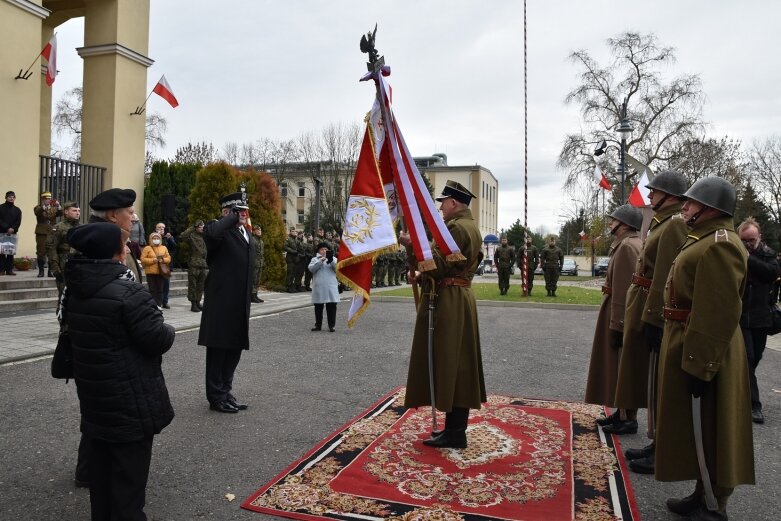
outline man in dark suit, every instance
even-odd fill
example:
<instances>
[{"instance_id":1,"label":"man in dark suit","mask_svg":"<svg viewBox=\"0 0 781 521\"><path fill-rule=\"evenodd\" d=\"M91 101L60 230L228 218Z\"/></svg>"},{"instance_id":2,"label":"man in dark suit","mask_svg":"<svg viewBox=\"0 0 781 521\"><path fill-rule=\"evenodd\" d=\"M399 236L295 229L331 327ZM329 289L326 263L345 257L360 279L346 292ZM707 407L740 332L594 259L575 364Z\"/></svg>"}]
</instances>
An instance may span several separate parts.
<instances>
[{"instance_id":1,"label":"man in dark suit","mask_svg":"<svg viewBox=\"0 0 781 521\"><path fill-rule=\"evenodd\" d=\"M255 260L255 241L247 229L248 209L245 192L238 192L221 198L222 218L206 224L203 235L207 250L207 261L209 269L205 284L203 312L198 344L206 346L206 395L212 410L225 413L235 413L248 407L238 401L231 392L234 374L243 350L249 350L249 338L248 334L251 290Z\"/></svg>"}]
</instances>

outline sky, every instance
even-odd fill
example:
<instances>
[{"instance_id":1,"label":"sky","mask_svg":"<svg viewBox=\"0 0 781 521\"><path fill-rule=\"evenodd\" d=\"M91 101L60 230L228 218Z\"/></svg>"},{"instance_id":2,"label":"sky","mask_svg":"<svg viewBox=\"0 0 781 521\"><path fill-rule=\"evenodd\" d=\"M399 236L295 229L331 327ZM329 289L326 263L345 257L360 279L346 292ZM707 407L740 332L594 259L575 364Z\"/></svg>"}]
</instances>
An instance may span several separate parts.
<instances>
[{"instance_id":1,"label":"sky","mask_svg":"<svg viewBox=\"0 0 781 521\"><path fill-rule=\"evenodd\" d=\"M574 50L585 49L602 64L609 62L606 40L627 31L656 34L661 44L676 48L677 62L662 73L666 79L685 74L700 74L707 100L703 109L709 136L739 138L745 145L781 132L781 72L776 51L781 48L781 3L771 0L744 2L721 0L658 0L654 2L621 2L609 0L531 0L527 1L528 133L527 170L524 166L524 25L522 0L395 0L383 2L363 0L188 0L151 0L149 57L156 61L148 70L148 91L164 73L181 105L174 110L160 97L151 96L147 108L167 118L166 147L153 152L165 160L187 142L211 141L219 150L227 142L248 143L262 138L287 139L340 122L360 122L373 103L374 84L357 81L366 72L366 55L359 51L360 37L378 24L376 45L391 70L395 114L413 156L445 152L450 166L478 164L490 170L499 181L498 228L507 228L517 219L524 223L524 178L528 176L528 226L554 233L572 211L573 199L563 192L565 175L555 164L566 133L577 131L581 124L578 106L565 104L565 95L576 85L578 70L568 57ZM83 19L74 19L58 27L58 75L53 94L55 100L82 81L82 61L74 49L83 45Z\"/></svg>"}]
</instances>

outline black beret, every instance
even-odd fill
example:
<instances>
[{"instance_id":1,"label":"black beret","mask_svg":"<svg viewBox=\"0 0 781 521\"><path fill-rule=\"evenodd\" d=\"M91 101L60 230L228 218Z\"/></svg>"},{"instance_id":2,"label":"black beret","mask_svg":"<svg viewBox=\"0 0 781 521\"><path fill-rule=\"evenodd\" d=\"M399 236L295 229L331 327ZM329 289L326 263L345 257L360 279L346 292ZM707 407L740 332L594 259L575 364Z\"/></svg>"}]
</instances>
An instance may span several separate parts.
<instances>
[{"instance_id":1,"label":"black beret","mask_svg":"<svg viewBox=\"0 0 781 521\"><path fill-rule=\"evenodd\" d=\"M131 189L113 188L100 193L90 201L89 206L94 210L102 211L123 208L128 208L134 204L136 197L135 191Z\"/></svg>"},{"instance_id":2,"label":"black beret","mask_svg":"<svg viewBox=\"0 0 781 521\"><path fill-rule=\"evenodd\" d=\"M120 243L121 239L121 229L113 223L92 223L73 227L68 230L66 240L71 247L80 252L86 257L90 259L109 259L121 251L124 246Z\"/></svg>"}]
</instances>

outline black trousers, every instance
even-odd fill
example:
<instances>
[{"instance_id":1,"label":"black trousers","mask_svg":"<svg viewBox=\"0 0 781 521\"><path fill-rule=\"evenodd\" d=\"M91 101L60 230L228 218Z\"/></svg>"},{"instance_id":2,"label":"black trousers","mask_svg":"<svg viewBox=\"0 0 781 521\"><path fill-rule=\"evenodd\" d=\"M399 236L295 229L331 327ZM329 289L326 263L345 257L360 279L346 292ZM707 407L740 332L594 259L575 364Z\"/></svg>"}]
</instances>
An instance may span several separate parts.
<instances>
[{"instance_id":1,"label":"black trousers","mask_svg":"<svg viewBox=\"0 0 781 521\"><path fill-rule=\"evenodd\" d=\"M84 482L89 482L89 465L90 443L86 434L82 433L78 449L78 456L75 474L75 479Z\"/></svg>"},{"instance_id":2,"label":"black trousers","mask_svg":"<svg viewBox=\"0 0 781 521\"><path fill-rule=\"evenodd\" d=\"M220 349L207 347L206 356L206 396L209 403L215 404L226 401L231 396L232 384L235 370L240 360L243 349Z\"/></svg>"},{"instance_id":3,"label":"black trousers","mask_svg":"<svg viewBox=\"0 0 781 521\"><path fill-rule=\"evenodd\" d=\"M4 273L9 274L13 272L14 268L14 255L0 255L0 273Z\"/></svg>"},{"instance_id":4,"label":"black trousers","mask_svg":"<svg viewBox=\"0 0 781 521\"><path fill-rule=\"evenodd\" d=\"M337 303L326 303L324 304L314 304L315 316L316 320L315 327L322 328L323 312L323 307L325 306L327 317L328 328L335 328L335 322L337 306Z\"/></svg>"},{"instance_id":5,"label":"black trousers","mask_svg":"<svg viewBox=\"0 0 781 521\"><path fill-rule=\"evenodd\" d=\"M761 408L762 406L760 399L757 379L756 374L756 369L763 356L766 347L767 339L767 328L740 328L743 335L747 358L752 408Z\"/></svg>"},{"instance_id":6,"label":"black trousers","mask_svg":"<svg viewBox=\"0 0 781 521\"><path fill-rule=\"evenodd\" d=\"M128 443L110 443L100 440L90 439L90 457L89 462L91 517L92 521L143 521L147 519L143 510L145 503L145 494L151 458L153 438L151 437Z\"/></svg>"}]
</instances>

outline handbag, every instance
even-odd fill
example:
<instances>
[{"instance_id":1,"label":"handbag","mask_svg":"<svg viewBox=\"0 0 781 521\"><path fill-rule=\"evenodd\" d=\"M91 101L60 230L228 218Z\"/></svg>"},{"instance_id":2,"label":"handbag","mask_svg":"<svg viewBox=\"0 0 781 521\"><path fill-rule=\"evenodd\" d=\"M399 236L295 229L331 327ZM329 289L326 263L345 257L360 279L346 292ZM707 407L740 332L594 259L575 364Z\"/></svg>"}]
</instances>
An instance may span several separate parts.
<instances>
[{"instance_id":1,"label":"handbag","mask_svg":"<svg viewBox=\"0 0 781 521\"><path fill-rule=\"evenodd\" d=\"M170 278L171 276L171 270L170 265L158 260L159 274L161 276L165 278Z\"/></svg>"},{"instance_id":2,"label":"handbag","mask_svg":"<svg viewBox=\"0 0 781 521\"><path fill-rule=\"evenodd\" d=\"M59 379L68 379L73 378L74 374L72 348L70 337L67 330L60 333L51 364L51 371L52 377Z\"/></svg>"},{"instance_id":3,"label":"handbag","mask_svg":"<svg viewBox=\"0 0 781 521\"><path fill-rule=\"evenodd\" d=\"M777 334L781 332L781 309L776 305L771 305L771 325L768 330L768 335L773 335Z\"/></svg>"}]
</instances>

